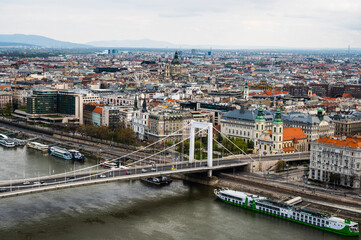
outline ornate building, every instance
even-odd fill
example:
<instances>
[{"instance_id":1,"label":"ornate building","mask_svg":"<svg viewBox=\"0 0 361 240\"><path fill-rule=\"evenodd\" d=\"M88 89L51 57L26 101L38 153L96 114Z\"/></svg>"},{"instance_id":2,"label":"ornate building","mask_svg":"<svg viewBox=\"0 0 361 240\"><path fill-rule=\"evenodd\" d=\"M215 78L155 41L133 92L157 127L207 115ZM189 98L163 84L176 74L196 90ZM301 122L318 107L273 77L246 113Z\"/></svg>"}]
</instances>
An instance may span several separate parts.
<instances>
[{"instance_id":1,"label":"ornate building","mask_svg":"<svg viewBox=\"0 0 361 240\"><path fill-rule=\"evenodd\" d=\"M161 80L166 81L171 81L180 79L183 77L182 70L181 62L178 56L178 52L176 50L174 57L172 61L170 62L167 61L165 64L159 59L158 66L158 75Z\"/></svg>"}]
</instances>

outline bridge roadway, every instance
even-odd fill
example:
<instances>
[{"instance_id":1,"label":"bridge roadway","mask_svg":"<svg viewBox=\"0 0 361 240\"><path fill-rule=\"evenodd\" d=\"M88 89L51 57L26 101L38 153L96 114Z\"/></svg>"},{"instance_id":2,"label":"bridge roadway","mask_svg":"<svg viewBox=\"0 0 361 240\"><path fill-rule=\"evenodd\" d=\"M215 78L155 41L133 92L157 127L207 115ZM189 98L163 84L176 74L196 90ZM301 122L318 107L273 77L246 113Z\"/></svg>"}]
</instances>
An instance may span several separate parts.
<instances>
[{"instance_id":1,"label":"bridge roadway","mask_svg":"<svg viewBox=\"0 0 361 240\"><path fill-rule=\"evenodd\" d=\"M245 166L252 162L248 156L244 155L240 157L228 159L214 159L212 167L208 167L206 160L194 162L196 163L182 162L178 162L163 164L158 164L155 166L150 166L130 167L127 169L118 168L114 169L104 169L91 172L75 173L69 172L66 174L60 174L23 180L21 179L6 183L2 182L0 186L0 198L12 197L40 192L57 190L74 187L84 186L94 184L98 184L124 180L134 180L142 178L155 177L165 175L205 172L209 170L218 170L243 166ZM303 153L301 154L295 154L283 155L284 161L304 161L309 160L309 153ZM256 160L262 161L277 160L281 159L282 156L278 155L272 156L263 156ZM24 181L28 181L28 184L24 184Z\"/></svg>"}]
</instances>

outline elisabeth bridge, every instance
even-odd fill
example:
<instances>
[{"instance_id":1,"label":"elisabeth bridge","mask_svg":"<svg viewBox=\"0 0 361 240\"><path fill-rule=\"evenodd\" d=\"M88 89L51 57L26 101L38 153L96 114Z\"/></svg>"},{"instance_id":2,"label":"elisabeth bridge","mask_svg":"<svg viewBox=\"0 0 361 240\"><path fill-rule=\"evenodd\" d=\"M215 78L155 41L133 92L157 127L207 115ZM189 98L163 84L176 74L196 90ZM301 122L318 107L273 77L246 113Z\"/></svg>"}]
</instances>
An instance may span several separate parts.
<instances>
[{"instance_id":1,"label":"elisabeth bridge","mask_svg":"<svg viewBox=\"0 0 361 240\"><path fill-rule=\"evenodd\" d=\"M309 153L303 153L261 156L252 155L246 153L215 128L209 123L191 121L190 126L190 136L171 146L166 146L164 143L164 148L146 156L138 154L142 151L149 149L156 144L163 143L170 137L186 128L186 126L171 134L153 143L120 157L115 158L109 161L116 162L126 158L133 160L122 165L108 169L99 168L102 163L88 167L62 173L33 178L5 180L0 180L0 198L14 197L22 195L49 191L60 190L66 188L79 187L94 184L102 184L117 181L131 180L177 174L206 173L211 177L214 170L228 169L250 165L258 161L269 161L282 159L285 161L309 161ZM207 138L207 160L196 160L194 156L195 154L195 140L196 136L202 136L202 132L206 132ZM242 154L235 155L226 148L213 137L213 130L217 131L224 138L236 147ZM179 153L175 150L178 145L183 144L185 140L189 140L189 156ZM213 142L216 142L222 149L221 157L213 158ZM165 153L170 153L175 157L165 158ZM228 152L227 156L223 156L224 151ZM159 157L159 162L153 160ZM185 157L189 158L186 161Z\"/></svg>"}]
</instances>

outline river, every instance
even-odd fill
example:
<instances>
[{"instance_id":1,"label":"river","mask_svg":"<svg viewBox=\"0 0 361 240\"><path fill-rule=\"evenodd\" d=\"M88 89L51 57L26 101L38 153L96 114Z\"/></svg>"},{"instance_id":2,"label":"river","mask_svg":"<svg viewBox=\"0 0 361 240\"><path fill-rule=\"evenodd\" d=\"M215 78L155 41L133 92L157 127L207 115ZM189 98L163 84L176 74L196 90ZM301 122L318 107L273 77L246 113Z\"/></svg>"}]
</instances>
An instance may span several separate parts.
<instances>
[{"instance_id":1,"label":"river","mask_svg":"<svg viewBox=\"0 0 361 240\"><path fill-rule=\"evenodd\" d=\"M84 240L95 239L99 240L128 239L255 239L293 240L298 239L316 240L325 239L330 240L351 239L302 225L228 205L215 199L212 188L196 184L179 181L175 181L170 185L162 188L146 185L139 181L104 184L22 196L0 200L0 240L29 239L47 239L51 240L64 239ZM13 149L6 149L0 146L1 180L39 176L46 175L50 173L60 173L74 167L74 162L59 159L25 147ZM75 163L76 169L96 164L94 160L88 160L83 164Z\"/></svg>"}]
</instances>

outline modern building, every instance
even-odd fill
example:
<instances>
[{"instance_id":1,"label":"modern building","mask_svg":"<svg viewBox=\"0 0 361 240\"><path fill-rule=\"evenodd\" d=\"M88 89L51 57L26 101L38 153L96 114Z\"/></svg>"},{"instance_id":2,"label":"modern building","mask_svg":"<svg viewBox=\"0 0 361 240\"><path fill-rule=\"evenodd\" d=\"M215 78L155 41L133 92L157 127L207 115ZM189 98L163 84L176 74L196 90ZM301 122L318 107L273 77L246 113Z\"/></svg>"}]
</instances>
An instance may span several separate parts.
<instances>
[{"instance_id":1,"label":"modern building","mask_svg":"<svg viewBox=\"0 0 361 240\"><path fill-rule=\"evenodd\" d=\"M310 167L309 178L312 179L330 183L331 184L336 184L354 188L360 188L360 180L361 148L361 138L357 137L335 136L323 137L311 143Z\"/></svg>"},{"instance_id":2,"label":"modern building","mask_svg":"<svg viewBox=\"0 0 361 240\"><path fill-rule=\"evenodd\" d=\"M53 89L40 89L38 90L33 90L33 92L32 96L27 97L26 108L26 112L30 114L48 114L57 113L58 109L58 91Z\"/></svg>"}]
</instances>

